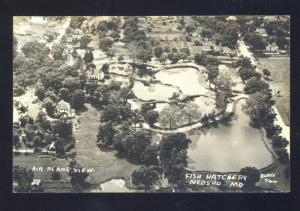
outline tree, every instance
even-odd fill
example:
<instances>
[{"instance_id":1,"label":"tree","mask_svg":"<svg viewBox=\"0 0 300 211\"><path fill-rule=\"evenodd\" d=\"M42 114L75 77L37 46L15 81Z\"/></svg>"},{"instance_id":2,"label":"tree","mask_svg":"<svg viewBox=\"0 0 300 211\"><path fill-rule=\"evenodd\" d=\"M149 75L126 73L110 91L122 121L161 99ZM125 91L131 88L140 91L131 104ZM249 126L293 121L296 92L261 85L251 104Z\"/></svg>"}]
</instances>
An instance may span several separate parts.
<instances>
[{"instance_id":1,"label":"tree","mask_svg":"<svg viewBox=\"0 0 300 211\"><path fill-rule=\"evenodd\" d=\"M42 147L42 140L41 136L37 135L35 136L34 136L32 141L33 143L33 147L35 148Z\"/></svg>"},{"instance_id":2,"label":"tree","mask_svg":"<svg viewBox=\"0 0 300 211\"><path fill-rule=\"evenodd\" d=\"M217 66L208 66L207 68L208 80L210 84L215 82L213 81L218 77L219 73L219 70Z\"/></svg>"},{"instance_id":3,"label":"tree","mask_svg":"<svg viewBox=\"0 0 300 211\"><path fill-rule=\"evenodd\" d=\"M113 123L110 121L106 122L104 122L100 124L98 131L97 138L97 142L102 145L106 147L108 147L112 145L113 143L113 138L116 132L114 128Z\"/></svg>"},{"instance_id":4,"label":"tree","mask_svg":"<svg viewBox=\"0 0 300 211\"><path fill-rule=\"evenodd\" d=\"M245 57L243 56L239 58L236 62L236 66L241 66L239 67L253 69L253 66L251 61L249 57Z\"/></svg>"},{"instance_id":5,"label":"tree","mask_svg":"<svg viewBox=\"0 0 300 211\"><path fill-rule=\"evenodd\" d=\"M243 67L240 69L239 68L239 73L240 77L242 80L244 82L252 77L254 77L256 72L253 68L249 68Z\"/></svg>"},{"instance_id":6,"label":"tree","mask_svg":"<svg viewBox=\"0 0 300 211\"><path fill-rule=\"evenodd\" d=\"M145 116L147 112L156 108L156 104L149 103L145 103L141 105L141 113L144 117Z\"/></svg>"},{"instance_id":7,"label":"tree","mask_svg":"<svg viewBox=\"0 0 300 211\"><path fill-rule=\"evenodd\" d=\"M253 126L258 127L269 125L272 125L275 117L276 115L272 109L272 104L273 106L274 102L271 98L273 97L265 93L257 92L249 96L251 97L246 101L245 111L250 117Z\"/></svg>"},{"instance_id":8,"label":"tree","mask_svg":"<svg viewBox=\"0 0 300 211\"><path fill-rule=\"evenodd\" d=\"M152 137L150 133L147 132L142 130L137 130L139 131L135 131L134 134L127 136L124 141L125 142L125 146L124 151L125 149L126 156L128 159L129 160L136 163L140 163L141 162L143 158L143 154L146 149L146 147L150 145Z\"/></svg>"},{"instance_id":9,"label":"tree","mask_svg":"<svg viewBox=\"0 0 300 211\"><path fill-rule=\"evenodd\" d=\"M249 79L246 84L244 88L244 92L247 94L252 94L256 92L262 92L269 89L269 84L264 81L258 79L254 77L253 77Z\"/></svg>"},{"instance_id":10,"label":"tree","mask_svg":"<svg viewBox=\"0 0 300 211\"><path fill-rule=\"evenodd\" d=\"M85 95L83 91L84 90L78 89L74 91L72 99L72 107L77 110L80 109L82 109L84 105L85 101Z\"/></svg>"},{"instance_id":11,"label":"tree","mask_svg":"<svg viewBox=\"0 0 300 211\"><path fill-rule=\"evenodd\" d=\"M129 105L118 105L112 104L110 105L105 107L102 113L101 118L101 122L111 121L116 122L122 121L126 121L132 118L133 116L131 109Z\"/></svg>"},{"instance_id":12,"label":"tree","mask_svg":"<svg viewBox=\"0 0 300 211\"><path fill-rule=\"evenodd\" d=\"M19 119L20 123L20 125L23 129L27 124L34 124L34 122L33 118L27 115L23 116L22 115Z\"/></svg>"},{"instance_id":13,"label":"tree","mask_svg":"<svg viewBox=\"0 0 300 211\"><path fill-rule=\"evenodd\" d=\"M88 35L83 35L80 40L80 47L81 49L85 49L89 46L88 45L91 41L92 40L90 36Z\"/></svg>"},{"instance_id":14,"label":"tree","mask_svg":"<svg viewBox=\"0 0 300 211\"><path fill-rule=\"evenodd\" d=\"M46 98L43 102L43 106L46 110L47 114L51 117L53 117L55 113L56 109L56 103L52 100L50 98Z\"/></svg>"},{"instance_id":15,"label":"tree","mask_svg":"<svg viewBox=\"0 0 300 211\"><path fill-rule=\"evenodd\" d=\"M66 58L63 55L64 49L65 49L63 44L61 43L54 43L51 49L51 53L54 59L57 60L63 60Z\"/></svg>"},{"instance_id":16,"label":"tree","mask_svg":"<svg viewBox=\"0 0 300 211\"><path fill-rule=\"evenodd\" d=\"M231 95L232 91L231 89L234 84L233 83L232 77L230 73L223 71L219 73L217 77L214 81L217 91L226 92L227 95Z\"/></svg>"},{"instance_id":17,"label":"tree","mask_svg":"<svg viewBox=\"0 0 300 211\"><path fill-rule=\"evenodd\" d=\"M63 100L67 102L70 102L71 98L70 92L69 92L67 88L61 88L59 91L58 96L60 100Z\"/></svg>"},{"instance_id":18,"label":"tree","mask_svg":"<svg viewBox=\"0 0 300 211\"><path fill-rule=\"evenodd\" d=\"M161 57L163 53L163 48L159 46L160 47L155 47L154 49L154 53L155 57L160 58L161 58Z\"/></svg>"},{"instance_id":19,"label":"tree","mask_svg":"<svg viewBox=\"0 0 300 211\"><path fill-rule=\"evenodd\" d=\"M51 122L51 130L54 135L58 135L60 137L64 139L69 139L73 134L73 129L72 122L68 120L64 119L59 119Z\"/></svg>"},{"instance_id":20,"label":"tree","mask_svg":"<svg viewBox=\"0 0 300 211\"><path fill-rule=\"evenodd\" d=\"M91 50L87 50L85 53L84 57L83 58L84 63L87 63L85 64L93 62L94 58L93 53Z\"/></svg>"},{"instance_id":21,"label":"tree","mask_svg":"<svg viewBox=\"0 0 300 211\"><path fill-rule=\"evenodd\" d=\"M16 129L14 127L13 129L13 145L15 148L19 148L20 142L20 138L19 134L18 134Z\"/></svg>"},{"instance_id":22,"label":"tree","mask_svg":"<svg viewBox=\"0 0 300 211\"><path fill-rule=\"evenodd\" d=\"M255 188L255 184L260 180L260 174L258 170L254 167L244 167L246 168L242 168L239 173L241 175L247 176L245 183L243 188L247 190L253 190Z\"/></svg>"},{"instance_id":23,"label":"tree","mask_svg":"<svg viewBox=\"0 0 300 211\"><path fill-rule=\"evenodd\" d=\"M55 149L57 156L61 157L62 156L65 154L64 141L62 138L57 138L56 142L55 143Z\"/></svg>"},{"instance_id":24,"label":"tree","mask_svg":"<svg viewBox=\"0 0 300 211\"><path fill-rule=\"evenodd\" d=\"M263 22L263 18L261 17L254 16L253 18L252 16L253 25L256 27L260 27L261 26Z\"/></svg>"},{"instance_id":25,"label":"tree","mask_svg":"<svg viewBox=\"0 0 300 211\"><path fill-rule=\"evenodd\" d=\"M288 40L284 37L278 36L280 37L276 37L276 45L277 45L279 49L286 49L286 48L289 44L289 40Z\"/></svg>"},{"instance_id":26,"label":"tree","mask_svg":"<svg viewBox=\"0 0 300 211\"><path fill-rule=\"evenodd\" d=\"M157 167L151 166L147 166L149 167L141 167L140 169L136 170L132 173L132 182L135 186L139 186L143 185L143 189L146 191L150 190L153 184L159 179L159 175L160 175Z\"/></svg>"},{"instance_id":27,"label":"tree","mask_svg":"<svg viewBox=\"0 0 300 211\"><path fill-rule=\"evenodd\" d=\"M108 38L103 38L99 40L99 48L104 51L106 51L110 48L112 47L113 41L112 39Z\"/></svg>"},{"instance_id":28,"label":"tree","mask_svg":"<svg viewBox=\"0 0 300 211\"><path fill-rule=\"evenodd\" d=\"M214 66L218 66L219 64L219 62L217 58L213 56L207 54L201 53L202 54L196 53L194 57L194 60L196 64L207 66L209 65Z\"/></svg>"},{"instance_id":29,"label":"tree","mask_svg":"<svg viewBox=\"0 0 300 211\"><path fill-rule=\"evenodd\" d=\"M146 114L145 120L146 118L147 124L148 122L151 127L152 125L153 127L154 123L156 123L159 117L159 113L158 112L153 110L149 110Z\"/></svg>"},{"instance_id":30,"label":"tree","mask_svg":"<svg viewBox=\"0 0 300 211\"><path fill-rule=\"evenodd\" d=\"M87 182L85 181L86 179L89 175L86 171L82 171L83 168L75 161L77 160L72 160L71 162L70 160L69 166L70 168L69 175L71 178L71 180L70 180L73 190L77 192L81 192L85 189L87 188Z\"/></svg>"},{"instance_id":31,"label":"tree","mask_svg":"<svg viewBox=\"0 0 300 211\"><path fill-rule=\"evenodd\" d=\"M38 61L44 61L48 56L50 52L50 50L46 45L46 44L38 42L39 41L29 41L22 46L21 50L25 56L25 57L34 59Z\"/></svg>"},{"instance_id":32,"label":"tree","mask_svg":"<svg viewBox=\"0 0 300 211\"><path fill-rule=\"evenodd\" d=\"M124 56L123 55L119 55L117 59L119 61L123 61L124 60Z\"/></svg>"},{"instance_id":33,"label":"tree","mask_svg":"<svg viewBox=\"0 0 300 211\"><path fill-rule=\"evenodd\" d=\"M80 29L83 23L86 18L81 16L72 16L71 19L69 27L73 28L74 29Z\"/></svg>"},{"instance_id":34,"label":"tree","mask_svg":"<svg viewBox=\"0 0 300 211\"><path fill-rule=\"evenodd\" d=\"M114 40L115 41L117 41L121 38L120 37L119 31L114 31L116 30L112 31L111 36Z\"/></svg>"},{"instance_id":35,"label":"tree","mask_svg":"<svg viewBox=\"0 0 300 211\"><path fill-rule=\"evenodd\" d=\"M42 111L40 111L37 116L35 122L37 124L42 128L45 130L49 130L51 126L50 125L50 120L47 119L46 113L45 113Z\"/></svg>"},{"instance_id":36,"label":"tree","mask_svg":"<svg viewBox=\"0 0 300 211\"><path fill-rule=\"evenodd\" d=\"M60 172L56 171L57 168L55 166L54 171L51 172L51 176L52 180L60 180L61 177Z\"/></svg>"},{"instance_id":37,"label":"tree","mask_svg":"<svg viewBox=\"0 0 300 211\"><path fill-rule=\"evenodd\" d=\"M106 63L102 65L101 70L103 73L108 74L109 72L109 64Z\"/></svg>"},{"instance_id":38,"label":"tree","mask_svg":"<svg viewBox=\"0 0 300 211\"><path fill-rule=\"evenodd\" d=\"M46 89L41 85L40 85L36 87L35 90L35 96L37 96L40 101L44 101L43 100L45 97L46 93Z\"/></svg>"},{"instance_id":39,"label":"tree","mask_svg":"<svg viewBox=\"0 0 300 211\"><path fill-rule=\"evenodd\" d=\"M269 77L271 76L271 72L267 69L263 69L263 72L264 76Z\"/></svg>"},{"instance_id":40,"label":"tree","mask_svg":"<svg viewBox=\"0 0 300 211\"><path fill-rule=\"evenodd\" d=\"M33 170L28 170L24 167L21 167L17 165L18 166L14 166L13 171L13 179L18 183L18 187L17 187L16 191L21 192L30 192L32 189L31 184L33 180L34 175L32 171Z\"/></svg>"},{"instance_id":41,"label":"tree","mask_svg":"<svg viewBox=\"0 0 300 211\"><path fill-rule=\"evenodd\" d=\"M158 155L159 157L159 149L157 145L151 145L153 144L149 145L148 145L145 150L143 154L143 156L142 163L146 165L147 166L153 165L156 166L159 164Z\"/></svg>"},{"instance_id":42,"label":"tree","mask_svg":"<svg viewBox=\"0 0 300 211\"><path fill-rule=\"evenodd\" d=\"M139 49L138 51L137 58L141 60L141 61L145 63L149 61L151 61L152 55L153 57L151 49Z\"/></svg>"},{"instance_id":43,"label":"tree","mask_svg":"<svg viewBox=\"0 0 300 211\"><path fill-rule=\"evenodd\" d=\"M171 53L168 55L169 59L173 65L174 64L177 63L181 58L180 54L178 53L172 53L174 52Z\"/></svg>"},{"instance_id":44,"label":"tree","mask_svg":"<svg viewBox=\"0 0 300 211\"><path fill-rule=\"evenodd\" d=\"M275 152L277 154L278 158L279 161L284 164L288 163L289 159L289 156L287 152L286 148L278 148L280 149L276 149Z\"/></svg>"},{"instance_id":45,"label":"tree","mask_svg":"<svg viewBox=\"0 0 300 211\"><path fill-rule=\"evenodd\" d=\"M248 44L255 50L265 50L266 48L266 44L261 35L260 35L256 33L249 33L244 36L244 41Z\"/></svg>"},{"instance_id":46,"label":"tree","mask_svg":"<svg viewBox=\"0 0 300 211\"><path fill-rule=\"evenodd\" d=\"M216 104L216 108L222 111L223 113L226 110L227 106L228 94L225 92L217 92L216 95L216 100L215 98Z\"/></svg>"},{"instance_id":47,"label":"tree","mask_svg":"<svg viewBox=\"0 0 300 211\"><path fill-rule=\"evenodd\" d=\"M286 139L281 136L276 135L272 137L272 144L274 148L285 148L289 143Z\"/></svg>"},{"instance_id":48,"label":"tree","mask_svg":"<svg viewBox=\"0 0 300 211\"><path fill-rule=\"evenodd\" d=\"M176 134L171 134L163 137L159 145L160 149L160 158L162 169L165 174L169 179L169 182L175 184L184 178L184 173L188 163L187 162L187 150L188 146L191 142L191 140L186 138L186 135L182 133L174 133Z\"/></svg>"},{"instance_id":49,"label":"tree","mask_svg":"<svg viewBox=\"0 0 300 211\"><path fill-rule=\"evenodd\" d=\"M168 55L167 52L165 52L161 55L160 60L160 62L164 64L165 64L168 59Z\"/></svg>"},{"instance_id":50,"label":"tree","mask_svg":"<svg viewBox=\"0 0 300 211\"><path fill-rule=\"evenodd\" d=\"M15 85L14 83L13 88L13 95L16 96L20 96L24 94L25 94L25 88L21 87L23 86Z\"/></svg>"}]
</instances>

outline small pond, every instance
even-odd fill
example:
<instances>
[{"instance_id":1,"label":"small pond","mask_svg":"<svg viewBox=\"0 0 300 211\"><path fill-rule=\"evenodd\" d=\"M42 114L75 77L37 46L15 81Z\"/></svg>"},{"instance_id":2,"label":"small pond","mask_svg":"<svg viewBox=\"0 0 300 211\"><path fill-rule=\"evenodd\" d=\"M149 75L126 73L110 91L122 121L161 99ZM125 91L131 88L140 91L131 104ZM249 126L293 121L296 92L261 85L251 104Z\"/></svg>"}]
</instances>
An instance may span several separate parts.
<instances>
[{"instance_id":1,"label":"small pond","mask_svg":"<svg viewBox=\"0 0 300 211\"><path fill-rule=\"evenodd\" d=\"M178 92L178 89L168 86L161 84L150 84L150 86L146 86L141 82L137 81L136 80L132 89L134 93L139 99L148 100L162 100L166 101L171 97L174 92Z\"/></svg>"},{"instance_id":2,"label":"small pond","mask_svg":"<svg viewBox=\"0 0 300 211\"><path fill-rule=\"evenodd\" d=\"M208 92L208 91L205 87L206 85L204 81L203 74L194 68L189 67L185 67L183 68L176 68L166 69L162 70L155 74L156 79L161 81L163 83L171 84L180 88L185 95L191 95L204 94Z\"/></svg>"}]
</instances>

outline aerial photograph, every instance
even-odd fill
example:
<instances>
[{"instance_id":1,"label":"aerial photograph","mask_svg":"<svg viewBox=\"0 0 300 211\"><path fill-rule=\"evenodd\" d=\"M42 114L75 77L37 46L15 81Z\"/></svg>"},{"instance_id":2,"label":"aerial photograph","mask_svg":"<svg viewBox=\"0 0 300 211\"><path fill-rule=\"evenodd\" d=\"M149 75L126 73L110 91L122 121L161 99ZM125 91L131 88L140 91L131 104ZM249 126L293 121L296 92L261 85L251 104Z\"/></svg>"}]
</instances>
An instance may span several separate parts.
<instances>
[{"instance_id":1,"label":"aerial photograph","mask_svg":"<svg viewBox=\"0 0 300 211\"><path fill-rule=\"evenodd\" d=\"M290 192L290 17L283 15L225 16L13 16L13 132L12 141L13 167L12 189L14 193L164 193L212 193L237 192L280 193Z\"/></svg>"}]
</instances>

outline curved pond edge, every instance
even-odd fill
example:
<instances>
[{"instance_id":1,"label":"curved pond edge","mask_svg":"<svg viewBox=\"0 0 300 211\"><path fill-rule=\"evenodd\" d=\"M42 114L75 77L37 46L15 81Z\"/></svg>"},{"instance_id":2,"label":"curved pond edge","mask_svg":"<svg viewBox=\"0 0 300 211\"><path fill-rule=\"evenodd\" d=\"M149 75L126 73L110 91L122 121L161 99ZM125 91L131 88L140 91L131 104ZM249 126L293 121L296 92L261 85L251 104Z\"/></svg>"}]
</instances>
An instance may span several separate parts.
<instances>
[{"instance_id":1,"label":"curved pond edge","mask_svg":"<svg viewBox=\"0 0 300 211\"><path fill-rule=\"evenodd\" d=\"M265 167L258 169L259 173L266 173L270 171L273 171L277 166L279 162L278 159L278 157L270 145L267 140L266 132L264 128L260 128L261 136L262 137L261 140L267 150L268 151L269 151L272 156L273 162ZM222 172L215 171L197 170L190 170L186 169L187 172L205 174L205 173L216 174L237 174L240 173L236 171ZM242 100L248 99L248 97L242 97L234 101L232 112L231 114L233 115L236 109L236 106L239 101Z\"/></svg>"}]
</instances>

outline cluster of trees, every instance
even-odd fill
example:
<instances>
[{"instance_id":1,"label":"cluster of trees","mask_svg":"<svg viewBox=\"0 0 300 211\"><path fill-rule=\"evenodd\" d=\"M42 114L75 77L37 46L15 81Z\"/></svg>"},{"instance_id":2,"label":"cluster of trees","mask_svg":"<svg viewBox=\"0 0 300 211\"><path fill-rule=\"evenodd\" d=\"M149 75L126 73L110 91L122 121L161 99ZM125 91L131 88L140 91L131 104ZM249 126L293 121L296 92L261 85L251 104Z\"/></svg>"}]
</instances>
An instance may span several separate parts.
<instances>
[{"instance_id":1,"label":"cluster of trees","mask_svg":"<svg viewBox=\"0 0 300 211\"><path fill-rule=\"evenodd\" d=\"M151 152L151 157L155 158L156 162L149 165L144 166L137 170L133 172L132 177L132 183L138 188L142 188L147 191L151 190L154 184L160 184L161 181L165 176L168 180L169 184L177 190L181 191L185 189L184 175L186 171L185 169L188 165L187 160L187 151L188 145L192 142L182 133L177 133L163 136L161 142L157 145L151 146L156 149L153 151L156 153Z\"/></svg>"},{"instance_id":2,"label":"cluster of trees","mask_svg":"<svg viewBox=\"0 0 300 211\"><path fill-rule=\"evenodd\" d=\"M244 183L243 189L246 191L252 191L256 189L255 183L256 184L260 179L260 174L258 170L254 167L245 167L240 170L239 175L243 175L248 177Z\"/></svg>"},{"instance_id":3,"label":"cluster of trees","mask_svg":"<svg viewBox=\"0 0 300 211\"><path fill-rule=\"evenodd\" d=\"M98 33L99 33L99 37L100 39L104 37L110 37L112 40L117 41L119 40L120 36L120 26L119 28L120 18L118 17L113 17L109 20L107 20L99 22L97 29Z\"/></svg>"},{"instance_id":4,"label":"cluster of trees","mask_svg":"<svg viewBox=\"0 0 300 211\"><path fill-rule=\"evenodd\" d=\"M136 17L130 16L128 17L124 17L124 23L122 27L124 30L124 36L123 41L126 43L132 42L133 41L137 42L146 40L146 36L145 32L139 29L138 24L138 18Z\"/></svg>"},{"instance_id":5,"label":"cluster of trees","mask_svg":"<svg viewBox=\"0 0 300 211\"><path fill-rule=\"evenodd\" d=\"M217 58L211 55L203 53L196 53L194 57L194 59L195 63L200 65L207 66L211 65L214 66L218 66L219 64L219 62Z\"/></svg>"},{"instance_id":6,"label":"cluster of trees","mask_svg":"<svg viewBox=\"0 0 300 211\"><path fill-rule=\"evenodd\" d=\"M265 50L266 48L267 43L265 41L261 35L257 33L249 33L245 34L245 35L243 39L247 45L249 45L254 51L258 51Z\"/></svg>"},{"instance_id":7,"label":"cluster of trees","mask_svg":"<svg viewBox=\"0 0 300 211\"><path fill-rule=\"evenodd\" d=\"M82 168L80 164L78 164L76 160L72 159L69 164L70 172L69 170L70 181L72 188L74 192L81 192L86 189L89 188L90 185L87 181L86 183L86 179L89 175L86 171L82 171Z\"/></svg>"},{"instance_id":8,"label":"cluster of trees","mask_svg":"<svg viewBox=\"0 0 300 211\"><path fill-rule=\"evenodd\" d=\"M81 27L83 23L86 19L85 17L81 16L72 16L71 19L69 27L73 29L81 29Z\"/></svg>"},{"instance_id":9,"label":"cluster of trees","mask_svg":"<svg viewBox=\"0 0 300 211\"><path fill-rule=\"evenodd\" d=\"M42 111L38 113L36 120L33 120L33 118L28 116L21 116L19 122L20 120L20 125L14 125L13 130L13 145L18 149L21 145L21 141L25 144L26 147L35 149L35 151L39 151L43 148L47 147L54 142L55 149L58 156L62 156L65 154L65 150L69 151L70 149L74 147L75 140L73 136L72 126L72 122L62 118L50 122L47 118L46 114ZM25 136L22 136L22 139L21 139L22 131L24 131Z\"/></svg>"},{"instance_id":10,"label":"cluster of trees","mask_svg":"<svg viewBox=\"0 0 300 211\"><path fill-rule=\"evenodd\" d=\"M193 17L201 26L205 26L205 29L202 31L201 36L205 38L210 38L214 35L215 35L217 44L221 44L222 46L226 46L232 49L236 47L238 38L239 30L240 32L240 27L238 23L228 22L224 18L222 19L215 17L206 18L200 17Z\"/></svg>"},{"instance_id":11,"label":"cluster of trees","mask_svg":"<svg viewBox=\"0 0 300 211\"><path fill-rule=\"evenodd\" d=\"M211 113L207 114L205 114L203 115L200 120L202 124L209 126L212 125L216 125L217 123L216 116L214 112Z\"/></svg>"},{"instance_id":12,"label":"cluster of trees","mask_svg":"<svg viewBox=\"0 0 300 211\"><path fill-rule=\"evenodd\" d=\"M151 126L152 126L157 122L159 118L159 113L153 109L157 108L156 107L156 104L142 104L141 109L141 114L144 118L147 123Z\"/></svg>"},{"instance_id":13,"label":"cluster of trees","mask_svg":"<svg viewBox=\"0 0 300 211\"><path fill-rule=\"evenodd\" d=\"M192 103L178 103L174 101L174 103L165 106L162 110L159 115L159 119L158 120L161 126L161 127L171 129L179 127L183 125L190 124L197 121L201 118L202 114L199 109L199 108L196 104Z\"/></svg>"},{"instance_id":14,"label":"cluster of trees","mask_svg":"<svg viewBox=\"0 0 300 211\"><path fill-rule=\"evenodd\" d=\"M289 156L286 149L286 146L288 146L289 142L284 138L283 137L278 135L274 135L272 138L272 146L273 146L275 150L274 150L277 155L280 162L283 163L287 164L289 160Z\"/></svg>"}]
</instances>

